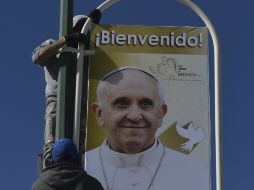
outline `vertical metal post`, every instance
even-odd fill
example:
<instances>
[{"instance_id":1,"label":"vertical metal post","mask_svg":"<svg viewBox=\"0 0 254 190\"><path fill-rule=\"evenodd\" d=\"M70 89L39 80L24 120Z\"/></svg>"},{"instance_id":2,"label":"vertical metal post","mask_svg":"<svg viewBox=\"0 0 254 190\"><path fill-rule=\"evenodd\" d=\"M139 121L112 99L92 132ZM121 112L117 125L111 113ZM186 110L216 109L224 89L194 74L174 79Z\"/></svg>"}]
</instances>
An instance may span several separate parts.
<instances>
[{"instance_id":1,"label":"vertical metal post","mask_svg":"<svg viewBox=\"0 0 254 190\"><path fill-rule=\"evenodd\" d=\"M59 58L60 72L59 70L58 81L57 103L56 124L56 139L62 138L64 137L72 139L73 127L73 116L74 108L75 86L75 58L71 52L62 52ZM61 37L72 32L73 4L73 0L61 0L60 19L60 30L59 37Z\"/></svg>"},{"instance_id":2,"label":"vertical metal post","mask_svg":"<svg viewBox=\"0 0 254 190\"><path fill-rule=\"evenodd\" d=\"M201 18L208 28L212 38L214 50L214 74L215 102L215 145L216 151L215 149L216 157L216 190L221 190L223 189L222 176L222 164L221 143L222 136L221 131L221 119L222 121L221 114L221 86L220 81L221 83L220 62L220 47L218 38L214 27L210 20L200 8L190 0L176 0L179 2L183 4L192 10Z\"/></svg>"},{"instance_id":3,"label":"vertical metal post","mask_svg":"<svg viewBox=\"0 0 254 190\"><path fill-rule=\"evenodd\" d=\"M90 32L91 28L92 20L91 18L88 18L85 23L83 27L81 32L87 36L89 40L88 40L87 44L84 44L80 43L79 46L79 52L77 55L77 60L76 81L75 101L74 130L73 135L73 139L76 145L81 151L81 152L85 152L85 150L79 147L82 147L84 142L85 142L86 131L84 129L80 130L80 122L81 122L80 118L85 116L86 120L85 122L87 122L87 109L88 111L87 105L88 107L87 99L88 81L88 77L89 73L88 72L90 59L88 55L84 57L84 53L85 49L88 50L90 49ZM121 0L106 0L95 9L99 9L101 13L111 6L120 1Z\"/></svg>"}]
</instances>

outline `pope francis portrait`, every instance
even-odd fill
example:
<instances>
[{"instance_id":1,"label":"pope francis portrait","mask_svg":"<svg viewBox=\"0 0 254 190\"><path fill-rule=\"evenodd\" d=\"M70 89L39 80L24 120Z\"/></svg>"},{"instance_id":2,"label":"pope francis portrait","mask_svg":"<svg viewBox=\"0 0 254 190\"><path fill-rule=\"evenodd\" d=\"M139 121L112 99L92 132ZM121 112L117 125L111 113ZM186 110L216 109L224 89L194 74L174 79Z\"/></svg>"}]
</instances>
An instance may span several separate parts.
<instances>
[{"instance_id":1,"label":"pope francis portrait","mask_svg":"<svg viewBox=\"0 0 254 190\"><path fill-rule=\"evenodd\" d=\"M97 87L97 101L92 104L92 110L99 126L106 129L108 134L103 143L98 147L86 153L85 162L85 170L92 176L98 179L106 190L205 190L209 190L210 177L207 171L208 166L197 160L193 159L186 155L166 147L161 142L155 135L156 131L162 125L163 119L170 106L166 105L162 87L157 79L150 73L141 69L132 67L126 67L114 70L105 75L100 81Z\"/></svg>"}]
</instances>

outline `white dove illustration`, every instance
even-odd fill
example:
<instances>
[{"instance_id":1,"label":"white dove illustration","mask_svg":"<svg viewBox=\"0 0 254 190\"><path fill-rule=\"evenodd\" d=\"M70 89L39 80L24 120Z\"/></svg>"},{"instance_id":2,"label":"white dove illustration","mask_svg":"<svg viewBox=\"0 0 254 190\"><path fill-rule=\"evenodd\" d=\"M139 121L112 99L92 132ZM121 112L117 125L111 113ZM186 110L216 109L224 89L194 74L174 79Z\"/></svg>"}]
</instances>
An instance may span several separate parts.
<instances>
[{"instance_id":1,"label":"white dove illustration","mask_svg":"<svg viewBox=\"0 0 254 190\"><path fill-rule=\"evenodd\" d=\"M194 128L192 122L191 122L186 129L182 127L177 123L176 124L176 130L179 135L190 140L185 143L181 144L181 146L182 150L186 151L191 152L192 148L193 150L193 145L200 142L205 137L203 128L199 127L198 128Z\"/></svg>"}]
</instances>

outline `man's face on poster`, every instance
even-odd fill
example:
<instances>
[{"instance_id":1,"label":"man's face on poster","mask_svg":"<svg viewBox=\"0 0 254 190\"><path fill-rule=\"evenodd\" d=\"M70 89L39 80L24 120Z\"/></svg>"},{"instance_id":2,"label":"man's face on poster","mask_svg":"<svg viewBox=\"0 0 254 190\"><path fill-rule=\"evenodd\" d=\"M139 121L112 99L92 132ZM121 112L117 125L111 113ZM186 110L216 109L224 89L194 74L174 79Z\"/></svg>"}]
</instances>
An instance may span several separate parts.
<instances>
[{"instance_id":1,"label":"man's face on poster","mask_svg":"<svg viewBox=\"0 0 254 190\"><path fill-rule=\"evenodd\" d=\"M100 101L93 105L92 109L96 116L99 125L108 129L108 141L110 148L118 152L133 154L144 150L150 147L154 142L155 131L161 126L163 117L167 111L167 107L164 103L159 93L158 85L156 80L142 71L128 69L121 71L120 76L113 76L112 79L113 83L109 81L104 81L99 88L100 97Z\"/></svg>"}]
</instances>

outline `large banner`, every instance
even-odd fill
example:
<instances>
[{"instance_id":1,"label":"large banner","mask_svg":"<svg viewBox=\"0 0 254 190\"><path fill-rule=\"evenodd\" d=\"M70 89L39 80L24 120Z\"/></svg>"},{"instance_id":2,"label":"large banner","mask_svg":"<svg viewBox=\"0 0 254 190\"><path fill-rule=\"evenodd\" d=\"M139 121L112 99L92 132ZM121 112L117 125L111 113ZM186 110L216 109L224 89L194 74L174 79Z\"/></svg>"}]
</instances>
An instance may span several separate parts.
<instances>
[{"instance_id":1,"label":"large banner","mask_svg":"<svg viewBox=\"0 0 254 190\"><path fill-rule=\"evenodd\" d=\"M208 46L208 30L204 27L165 27L143 26L96 25L91 35L92 47L95 52L90 61L88 115L85 170L91 175L98 179L106 189L115 190L165 190L169 189L176 190L210 190L210 128L209 95Z\"/></svg>"}]
</instances>

